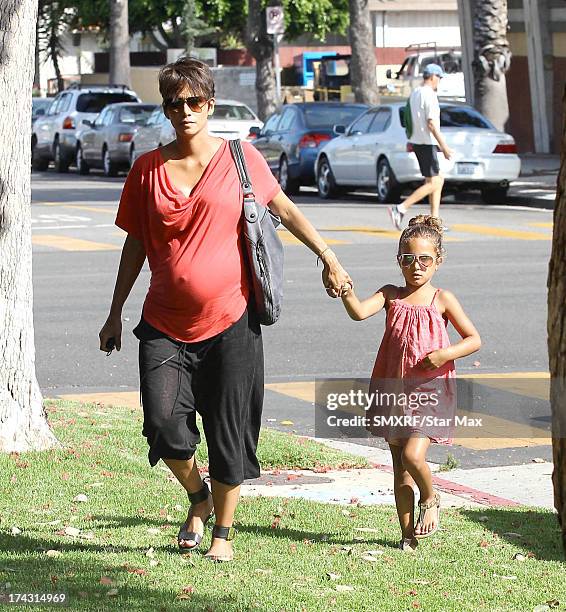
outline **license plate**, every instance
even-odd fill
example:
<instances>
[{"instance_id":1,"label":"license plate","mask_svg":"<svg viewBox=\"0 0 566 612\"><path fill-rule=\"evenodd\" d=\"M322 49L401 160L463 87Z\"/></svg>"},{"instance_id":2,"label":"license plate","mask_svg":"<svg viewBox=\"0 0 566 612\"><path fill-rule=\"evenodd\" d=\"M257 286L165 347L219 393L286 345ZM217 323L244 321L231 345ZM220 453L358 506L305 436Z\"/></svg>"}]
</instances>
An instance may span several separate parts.
<instances>
[{"instance_id":1,"label":"license plate","mask_svg":"<svg viewBox=\"0 0 566 612\"><path fill-rule=\"evenodd\" d=\"M463 175L474 175L479 168L479 163L463 162L458 162L456 166L457 173Z\"/></svg>"}]
</instances>

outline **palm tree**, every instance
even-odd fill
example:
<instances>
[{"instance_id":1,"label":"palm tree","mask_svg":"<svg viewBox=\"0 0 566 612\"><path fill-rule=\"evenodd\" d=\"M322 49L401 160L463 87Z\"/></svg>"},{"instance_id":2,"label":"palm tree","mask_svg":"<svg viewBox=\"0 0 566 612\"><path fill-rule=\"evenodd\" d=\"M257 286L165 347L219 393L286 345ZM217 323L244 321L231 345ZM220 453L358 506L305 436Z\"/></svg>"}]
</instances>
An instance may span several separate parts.
<instances>
[{"instance_id":1,"label":"palm tree","mask_svg":"<svg viewBox=\"0 0 566 612\"><path fill-rule=\"evenodd\" d=\"M351 86L354 93L356 102L376 105L379 101L376 73L376 62L370 14L368 0L349 0L349 11L350 17L349 36L352 53L350 65Z\"/></svg>"},{"instance_id":2,"label":"palm tree","mask_svg":"<svg viewBox=\"0 0 566 612\"><path fill-rule=\"evenodd\" d=\"M4 109L0 116L0 362L0 452L14 452L45 449L58 444L47 422L39 386L36 379L33 316L31 219L30 188L31 97L34 67L35 26L37 17L37 0L0 0L0 14L2 18L2 35L0 39L2 86L0 90L0 107Z\"/></svg>"},{"instance_id":3,"label":"palm tree","mask_svg":"<svg viewBox=\"0 0 566 612\"><path fill-rule=\"evenodd\" d=\"M555 506L562 532L562 542L566 553L566 285L565 280L566 274L566 128L563 133L562 146L562 163L558 181L558 190L554 214L554 224L552 250L547 285L549 289L548 296L548 320L547 324L549 361L551 380L551 390L553 459L554 463L553 481ZM566 97L565 99L565 118L566 116Z\"/></svg>"},{"instance_id":4,"label":"palm tree","mask_svg":"<svg viewBox=\"0 0 566 612\"><path fill-rule=\"evenodd\" d=\"M473 63L475 87L475 102L478 110L488 117L497 128L503 130L509 118L509 109L506 84L506 74L510 67L511 59L511 53L507 39L508 19L508 0L470 0L473 6L474 34L474 59Z\"/></svg>"},{"instance_id":5,"label":"palm tree","mask_svg":"<svg viewBox=\"0 0 566 612\"><path fill-rule=\"evenodd\" d=\"M261 0L248 0L248 12L246 34L246 46L256 61L256 88L258 115L263 120L274 112L277 108L277 102L275 72L272 59L274 47L272 37L267 34L265 10L262 6Z\"/></svg>"}]
</instances>

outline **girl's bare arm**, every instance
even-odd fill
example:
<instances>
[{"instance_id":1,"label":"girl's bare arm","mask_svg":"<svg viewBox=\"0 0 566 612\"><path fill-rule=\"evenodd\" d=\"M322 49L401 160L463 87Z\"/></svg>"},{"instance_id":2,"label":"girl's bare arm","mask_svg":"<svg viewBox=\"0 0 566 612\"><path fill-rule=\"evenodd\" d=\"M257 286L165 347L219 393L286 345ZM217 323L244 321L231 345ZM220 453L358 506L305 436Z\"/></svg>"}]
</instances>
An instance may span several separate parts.
<instances>
[{"instance_id":1,"label":"girl's bare arm","mask_svg":"<svg viewBox=\"0 0 566 612\"><path fill-rule=\"evenodd\" d=\"M461 337L461 341L448 347L434 351L428 355L422 360L421 364L422 368L431 370L440 367L449 361L467 356L477 351L481 348L481 340L480 335L456 298L451 292L442 290L437 298L440 306L444 308L444 313Z\"/></svg>"},{"instance_id":2,"label":"girl's bare arm","mask_svg":"<svg viewBox=\"0 0 566 612\"><path fill-rule=\"evenodd\" d=\"M342 300L348 314L353 320L360 321L368 318L374 315L383 309L385 305L387 288L390 286L384 286L374 294L361 302L352 288L347 293L342 295Z\"/></svg>"}]
</instances>

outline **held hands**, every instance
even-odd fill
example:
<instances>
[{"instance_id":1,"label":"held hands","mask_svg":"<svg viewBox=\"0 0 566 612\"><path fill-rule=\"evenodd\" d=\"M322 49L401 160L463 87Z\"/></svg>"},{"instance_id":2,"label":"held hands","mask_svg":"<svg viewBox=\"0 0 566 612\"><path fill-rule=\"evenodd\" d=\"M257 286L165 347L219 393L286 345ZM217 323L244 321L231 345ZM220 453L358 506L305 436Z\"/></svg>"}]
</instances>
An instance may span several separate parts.
<instances>
[{"instance_id":1,"label":"held hands","mask_svg":"<svg viewBox=\"0 0 566 612\"><path fill-rule=\"evenodd\" d=\"M441 367L449 361L449 357L445 349L440 349L432 352L422 359L419 365L422 369L430 371Z\"/></svg>"},{"instance_id":2,"label":"held hands","mask_svg":"<svg viewBox=\"0 0 566 612\"><path fill-rule=\"evenodd\" d=\"M338 298L345 294L353 288L353 282L348 273L343 268L334 254L330 249L326 249L321 258L324 264L324 268L322 272L322 281L328 295L333 298Z\"/></svg>"},{"instance_id":3,"label":"held hands","mask_svg":"<svg viewBox=\"0 0 566 612\"><path fill-rule=\"evenodd\" d=\"M121 351L121 339L122 327L121 316L117 315L109 315L99 334L100 344L100 350L107 352L111 351L110 346L107 344L109 340L113 339L117 351Z\"/></svg>"}]
</instances>

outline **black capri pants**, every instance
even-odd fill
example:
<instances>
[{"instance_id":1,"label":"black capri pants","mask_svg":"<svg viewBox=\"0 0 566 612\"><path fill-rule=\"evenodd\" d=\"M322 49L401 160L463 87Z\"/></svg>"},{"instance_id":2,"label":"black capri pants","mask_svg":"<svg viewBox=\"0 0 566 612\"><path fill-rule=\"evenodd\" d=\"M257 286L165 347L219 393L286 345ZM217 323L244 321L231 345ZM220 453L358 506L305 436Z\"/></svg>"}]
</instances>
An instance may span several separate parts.
<instances>
[{"instance_id":1,"label":"black capri pants","mask_svg":"<svg viewBox=\"0 0 566 612\"><path fill-rule=\"evenodd\" d=\"M260 477L260 468L256 455L263 406L264 380L263 346L260 326L255 312L248 307L240 319L220 334L200 342L186 343L171 338L153 327L142 318L133 332L140 341L139 352L140 387L144 418L142 432L149 444L148 458L151 466L156 465L160 458L186 460L193 456L201 439L196 420L197 411L201 417L208 448L210 477L226 485L239 485L243 480Z\"/></svg>"}]
</instances>

